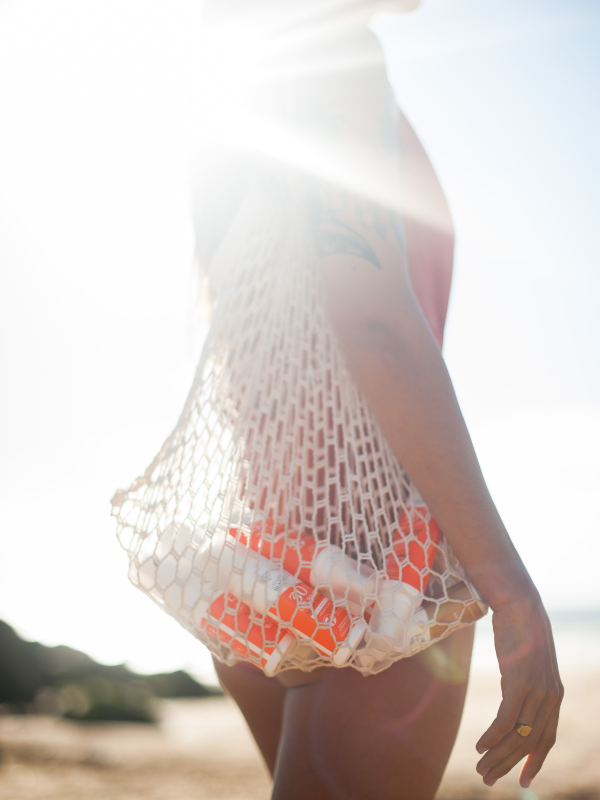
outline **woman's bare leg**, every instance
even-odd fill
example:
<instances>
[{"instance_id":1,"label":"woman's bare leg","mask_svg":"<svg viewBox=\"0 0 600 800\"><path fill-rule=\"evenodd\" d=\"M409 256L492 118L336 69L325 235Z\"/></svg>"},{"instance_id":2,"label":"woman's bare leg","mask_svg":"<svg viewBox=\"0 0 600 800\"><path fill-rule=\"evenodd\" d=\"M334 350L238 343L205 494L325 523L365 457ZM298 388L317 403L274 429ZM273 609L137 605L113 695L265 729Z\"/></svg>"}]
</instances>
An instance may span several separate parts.
<instances>
[{"instance_id":1,"label":"woman's bare leg","mask_svg":"<svg viewBox=\"0 0 600 800\"><path fill-rule=\"evenodd\" d=\"M215 659L215 667L222 686L239 706L272 775L279 755L273 800L310 796L312 800L362 800L370 797L418 800L434 797L454 743L464 703L472 648L472 629L466 628L413 658L401 660L382 673L365 678L354 670L322 669L312 673L285 672L281 679L297 687L287 688L277 679L268 678L257 668L242 662L230 668Z\"/></svg>"},{"instance_id":2,"label":"woman's bare leg","mask_svg":"<svg viewBox=\"0 0 600 800\"><path fill-rule=\"evenodd\" d=\"M329 669L323 671L316 682L287 689L272 800L372 800L431 800L437 791L457 734L464 704L472 649L473 629L465 628L416 656L398 661L385 671L366 678L352 669Z\"/></svg>"},{"instance_id":3,"label":"woman's bare leg","mask_svg":"<svg viewBox=\"0 0 600 800\"><path fill-rule=\"evenodd\" d=\"M215 658L214 665L222 687L234 700L242 712L271 774L274 774L276 760L282 725L283 711L286 689L276 678L267 678L259 668L245 662L241 662L232 667L227 666Z\"/></svg>"}]
</instances>

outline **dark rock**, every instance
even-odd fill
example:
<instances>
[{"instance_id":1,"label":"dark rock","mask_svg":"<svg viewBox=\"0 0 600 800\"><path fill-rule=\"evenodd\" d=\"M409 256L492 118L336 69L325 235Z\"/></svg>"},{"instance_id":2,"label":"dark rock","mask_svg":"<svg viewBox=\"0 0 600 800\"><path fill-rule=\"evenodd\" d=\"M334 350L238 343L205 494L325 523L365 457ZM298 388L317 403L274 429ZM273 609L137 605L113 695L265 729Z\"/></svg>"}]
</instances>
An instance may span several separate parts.
<instances>
[{"instance_id":1,"label":"dark rock","mask_svg":"<svg viewBox=\"0 0 600 800\"><path fill-rule=\"evenodd\" d=\"M124 665L104 665L96 662L86 654L65 646L48 647L36 642L28 642L20 638L10 626L0 620L0 704L14 713L56 713L83 721L94 720L148 722L154 721L153 698L210 697L222 692L203 686L184 671L153 675L139 675Z\"/></svg>"}]
</instances>

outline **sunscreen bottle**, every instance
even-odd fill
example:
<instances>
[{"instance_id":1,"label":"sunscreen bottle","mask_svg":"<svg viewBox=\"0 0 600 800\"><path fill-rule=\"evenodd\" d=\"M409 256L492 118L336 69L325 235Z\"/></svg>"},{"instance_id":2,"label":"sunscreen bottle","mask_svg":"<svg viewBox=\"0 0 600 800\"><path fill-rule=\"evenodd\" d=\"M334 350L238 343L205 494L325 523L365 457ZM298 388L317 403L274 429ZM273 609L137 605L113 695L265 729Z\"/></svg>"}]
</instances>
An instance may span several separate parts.
<instances>
[{"instance_id":1,"label":"sunscreen bottle","mask_svg":"<svg viewBox=\"0 0 600 800\"><path fill-rule=\"evenodd\" d=\"M257 614L252 614L251 608L231 594L220 593L209 606L206 602L202 613L200 626L212 637L228 644L232 651L249 660L260 665L268 676L273 676L280 662L289 652L296 640L291 631L282 631L274 621Z\"/></svg>"},{"instance_id":2,"label":"sunscreen bottle","mask_svg":"<svg viewBox=\"0 0 600 800\"><path fill-rule=\"evenodd\" d=\"M342 549L336 545L318 540L314 536L294 530L287 531L284 524L275 524L271 518L255 524L249 536L233 527L229 531L230 535L265 558L281 563L286 571L297 576L303 582L331 594L334 598L343 599L352 613L358 616L375 601L377 578L377 573L372 567L361 563L344 553Z\"/></svg>"},{"instance_id":3,"label":"sunscreen bottle","mask_svg":"<svg viewBox=\"0 0 600 800\"><path fill-rule=\"evenodd\" d=\"M455 622L470 623L484 617L488 610L487 606L476 597L463 580L446 589L447 598L436 601L425 598L421 606L412 613L406 612L405 620L400 620L398 614L390 615L386 618L385 614L380 616L376 608L369 624L371 634L368 642L376 649L382 651L405 649L410 649L422 643L436 638L447 632L448 626Z\"/></svg>"},{"instance_id":4,"label":"sunscreen bottle","mask_svg":"<svg viewBox=\"0 0 600 800\"><path fill-rule=\"evenodd\" d=\"M323 655L330 657L337 666L344 665L366 633L367 625L364 619L350 615L345 608L336 607L330 599L280 567L273 566L267 558L238 543L229 545L224 534L217 532L199 550L195 560L196 566L206 580L225 589L244 602L256 612L288 627L301 639L306 640Z\"/></svg>"},{"instance_id":5,"label":"sunscreen bottle","mask_svg":"<svg viewBox=\"0 0 600 800\"><path fill-rule=\"evenodd\" d=\"M312 586L331 593L336 598L345 600L353 615L364 614L369 619L372 605L382 590L385 596L393 592L393 584L378 583L376 570L350 557L337 545L317 540L314 536L294 530L286 530L286 524L267 519L256 523L249 535L234 528L229 529L230 535L265 557L281 563L286 570ZM441 534L439 527L424 505L410 507L400 518L399 527L385 561L386 576L391 581L406 584L422 594L425 590ZM407 588L410 597L414 594Z\"/></svg>"}]
</instances>

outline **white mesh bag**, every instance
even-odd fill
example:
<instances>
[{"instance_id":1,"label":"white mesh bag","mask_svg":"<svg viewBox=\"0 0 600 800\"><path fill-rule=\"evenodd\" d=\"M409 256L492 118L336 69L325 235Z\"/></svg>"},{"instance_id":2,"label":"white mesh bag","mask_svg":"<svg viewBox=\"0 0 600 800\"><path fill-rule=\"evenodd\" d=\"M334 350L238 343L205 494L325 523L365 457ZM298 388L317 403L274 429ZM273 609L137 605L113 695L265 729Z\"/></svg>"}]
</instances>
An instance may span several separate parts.
<instances>
[{"instance_id":1,"label":"white mesh bag","mask_svg":"<svg viewBox=\"0 0 600 800\"><path fill-rule=\"evenodd\" d=\"M377 672L483 615L486 609L380 431L344 363L324 311L319 269L303 204L265 180L251 187L207 271L215 299L211 324L191 391L176 427L142 477L112 498L119 539L130 555L129 579L227 664L248 660L272 675L289 668L311 669L317 666L351 666L367 674Z\"/></svg>"}]
</instances>

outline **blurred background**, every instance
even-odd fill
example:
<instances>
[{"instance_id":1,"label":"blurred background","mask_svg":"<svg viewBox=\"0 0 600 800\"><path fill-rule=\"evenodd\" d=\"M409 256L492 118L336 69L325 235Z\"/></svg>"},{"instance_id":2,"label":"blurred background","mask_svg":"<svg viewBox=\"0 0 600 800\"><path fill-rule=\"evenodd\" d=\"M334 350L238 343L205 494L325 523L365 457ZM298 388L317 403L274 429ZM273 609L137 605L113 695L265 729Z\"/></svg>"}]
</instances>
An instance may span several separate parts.
<instances>
[{"instance_id":1,"label":"blurred background","mask_svg":"<svg viewBox=\"0 0 600 800\"><path fill-rule=\"evenodd\" d=\"M25 640L76 648L104 665L121 664L142 673L167 673L183 669L208 685L216 683L208 652L126 581L126 557L117 544L108 503L114 492L142 473L178 419L199 355L196 272L189 197L204 116L199 106L201 2L185 0L0 0L0 616ZM380 16L372 24L388 56L390 79L400 104L428 152L447 195L457 232L455 273L444 353L488 483L508 528L551 612L562 667L600 671L600 379L599 158L600 5L594 0L425 0L419 11L406 17ZM481 674L495 671L490 623L479 623L474 668Z\"/></svg>"}]
</instances>

